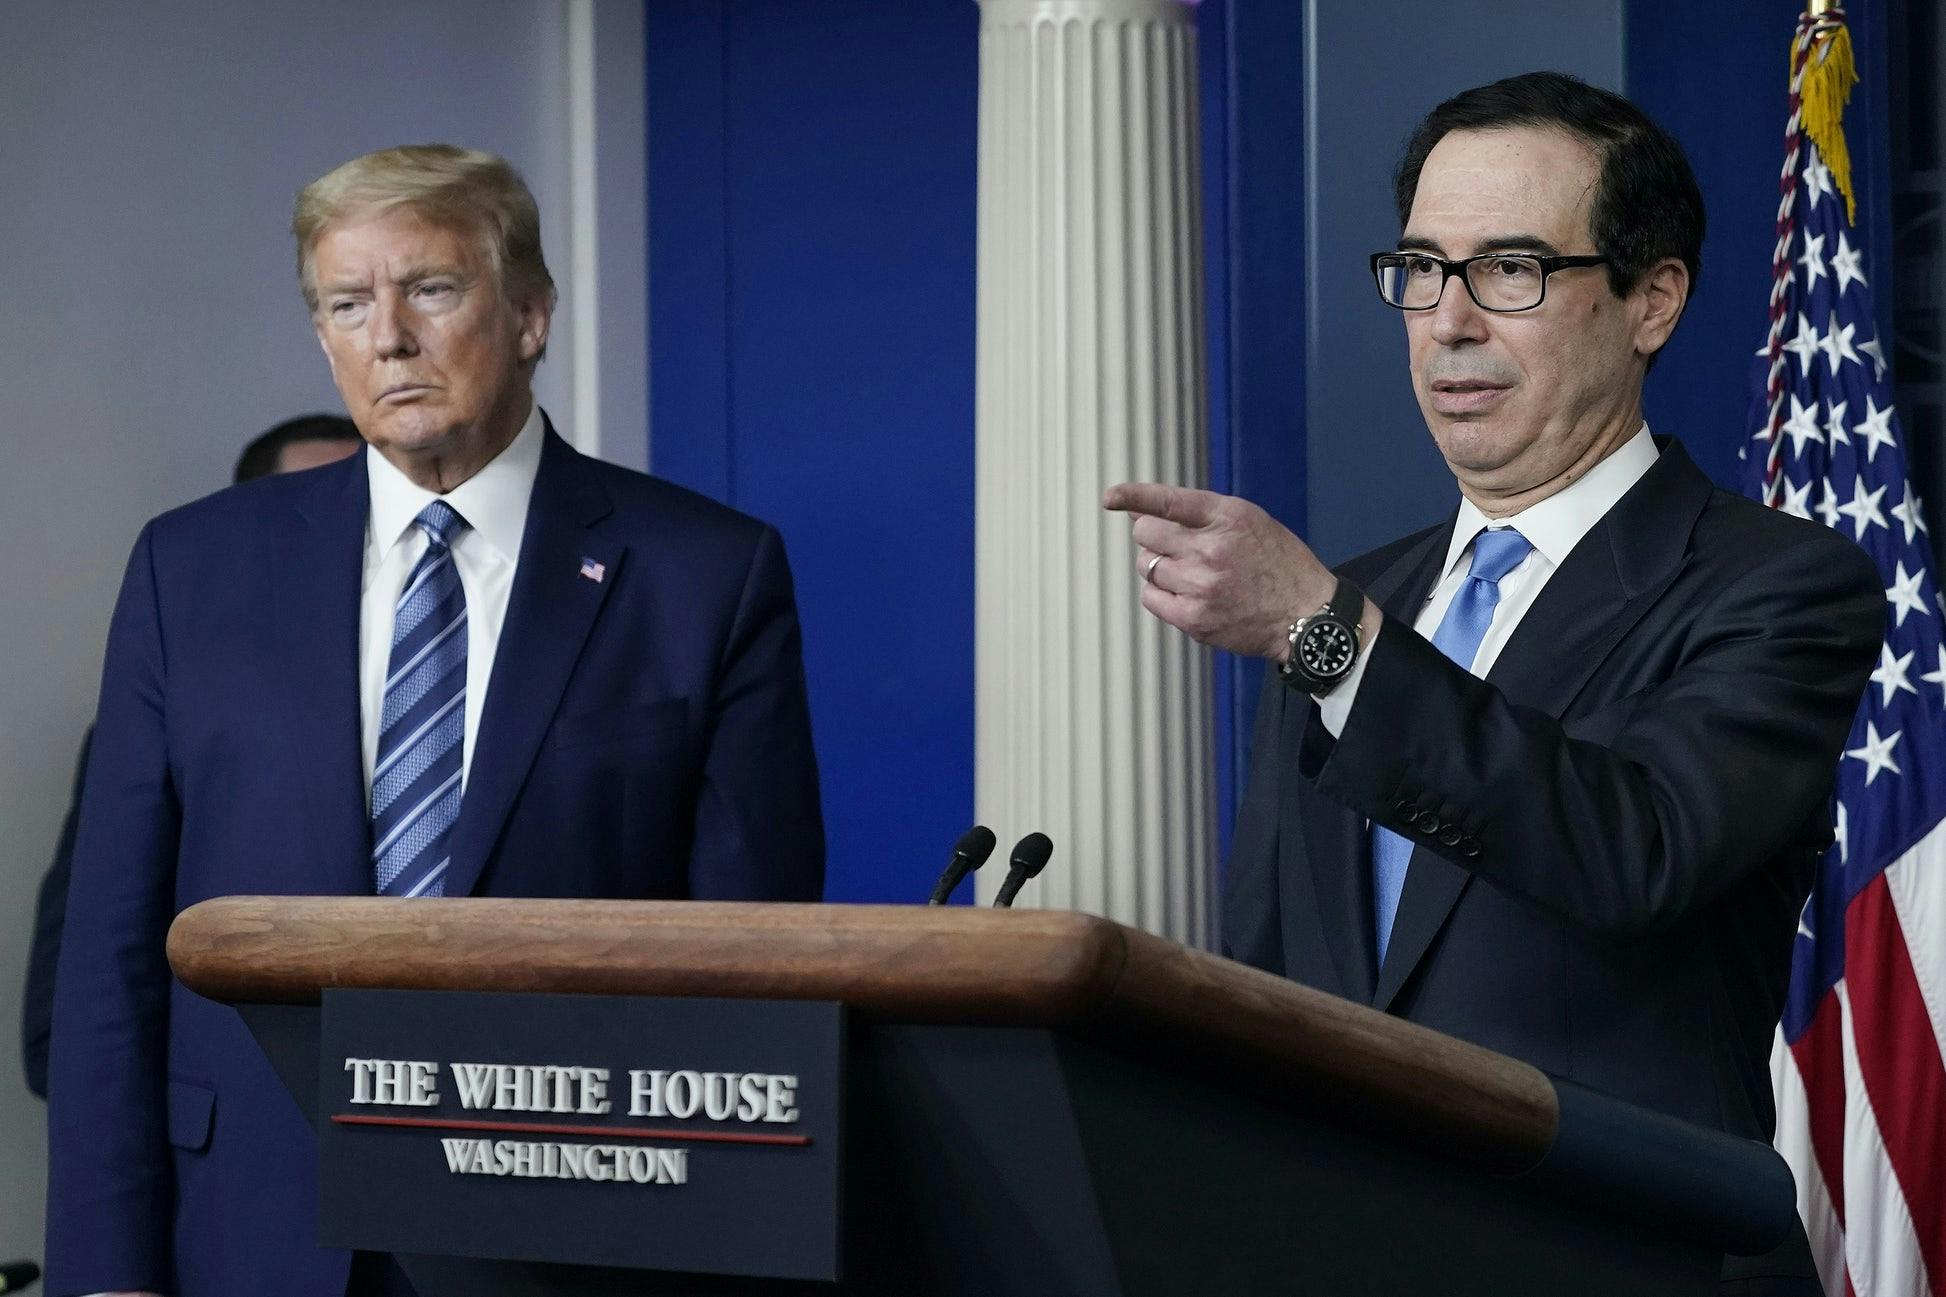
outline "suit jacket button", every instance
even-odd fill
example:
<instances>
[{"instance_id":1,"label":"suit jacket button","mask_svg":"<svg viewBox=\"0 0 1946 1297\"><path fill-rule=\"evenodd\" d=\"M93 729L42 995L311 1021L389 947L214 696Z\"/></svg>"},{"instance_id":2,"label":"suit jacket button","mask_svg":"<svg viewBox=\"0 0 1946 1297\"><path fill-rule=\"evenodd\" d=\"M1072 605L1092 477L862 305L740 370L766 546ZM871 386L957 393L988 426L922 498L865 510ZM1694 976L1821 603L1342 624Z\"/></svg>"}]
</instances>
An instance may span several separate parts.
<instances>
[{"instance_id":1,"label":"suit jacket button","mask_svg":"<svg viewBox=\"0 0 1946 1297\"><path fill-rule=\"evenodd\" d=\"M1477 858L1481 853L1481 847L1477 839L1467 838L1462 845L1462 852L1468 858Z\"/></svg>"},{"instance_id":2,"label":"suit jacket button","mask_svg":"<svg viewBox=\"0 0 1946 1297\"><path fill-rule=\"evenodd\" d=\"M1429 835L1437 834L1442 827L1442 823L1435 812L1427 811L1421 813L1417 819L1417 824L1420 830Z\"/></svg>"},{"instance_id":3,"label":"suit jacket button","mask_svg":"<svg viewBox=\"0 0 1946 1297\"><path fill-rule=\"evenodd\" d=\"M1462 841L1462 834L1457 825L1446 824L1439 833L1439 841L1446 846L1456 846Z\"/></svg>"}]
</instances>

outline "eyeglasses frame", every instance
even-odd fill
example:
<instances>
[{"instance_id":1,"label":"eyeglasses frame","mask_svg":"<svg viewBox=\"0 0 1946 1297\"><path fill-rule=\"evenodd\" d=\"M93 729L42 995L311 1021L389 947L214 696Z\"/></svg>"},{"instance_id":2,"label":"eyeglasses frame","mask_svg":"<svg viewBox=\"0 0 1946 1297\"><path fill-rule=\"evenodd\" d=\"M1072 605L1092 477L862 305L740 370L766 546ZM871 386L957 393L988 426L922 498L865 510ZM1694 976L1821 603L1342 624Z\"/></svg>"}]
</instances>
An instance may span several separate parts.
<instances>
[{"instance_id":1,"label":"eyeglasses frame","mask_svg":"<svg viewBox=\"0 0 1946 1297\"><path fill-rule=\"evenodd\" d=\"M1551 255L1510 251L1491 252L1456 260L1449 260L1424 251L1397 249L1370 254L1370 267L1382 301L1387 305L1402 311L1423 311L1436 309L1442 300L1447 283L1453 277L1459 277L1469 297L1481 310L1499 314L1523 313L1537 308L1545 301L1548 279L1559 270L1609 264L1612 259L1600 254ZM1517 308L1493 307L1481 302L1466 272L1475 261L1519 257L1537 262L1542 270L1540 295L1533 304ZM1380 276L1380 259L1399 256L1420 257L1436 262L1442 269L1442 278L1438 292L1429 305L1414 307L1395 303L1386 298Z\"/></svg>"}]
</instances>

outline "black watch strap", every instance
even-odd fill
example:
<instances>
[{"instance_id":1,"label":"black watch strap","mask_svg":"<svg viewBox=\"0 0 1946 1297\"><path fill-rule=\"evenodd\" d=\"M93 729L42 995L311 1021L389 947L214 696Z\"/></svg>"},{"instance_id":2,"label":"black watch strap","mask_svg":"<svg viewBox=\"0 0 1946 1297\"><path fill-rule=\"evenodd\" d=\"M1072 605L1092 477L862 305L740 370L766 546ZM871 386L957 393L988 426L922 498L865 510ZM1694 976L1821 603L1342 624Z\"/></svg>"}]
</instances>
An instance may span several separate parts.
<instances>
[{"instance_id":1,"label":"black watch strap","mask_svg":"<svg viewBox=\"0 0 1946 1297\"><path fill-rule=\"evenodd\" d=\"M1366 602L1365 596L1359 588L1347 580L1340 578L1329 606L1355 627L1361 624Z\"/></svg>"}]
</instances>

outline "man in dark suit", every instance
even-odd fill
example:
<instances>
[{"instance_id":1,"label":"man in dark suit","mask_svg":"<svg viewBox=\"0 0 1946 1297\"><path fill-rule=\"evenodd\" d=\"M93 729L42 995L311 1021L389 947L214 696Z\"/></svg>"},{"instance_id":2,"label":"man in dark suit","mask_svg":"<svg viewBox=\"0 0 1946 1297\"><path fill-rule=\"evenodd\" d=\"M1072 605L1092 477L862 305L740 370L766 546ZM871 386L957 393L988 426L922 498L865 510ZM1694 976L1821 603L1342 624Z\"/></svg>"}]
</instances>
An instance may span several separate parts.
<instances>
[{"instance_id":1,"label":"man in dark suit","mask_svg":"<svg viewBox=\"0 0 1946 1297\"><path fill-rule=\"evenodd\" d=\"M38 891L22 1004L22 1059L28 1090L44 1099L47 1092L47 1062L52 1023L55 971L64 923L75 836L92 731L83 740L70 800L52 860ZM342 459L364 445L355 425L344 417L318 414L288 419L254 438L240 454L232 479L238 483L277 473L298 471Z\"/></svg>"},{"instance_id":2,"label":"man in dark suit","mask_svg":"<svg viewBox=\"0 0 1946 1297\"><path fill-rule=\"evenodd\" d=\"M823 842L794 601L781 543L773 528L669 484L579 455L554 433L530 395L554 306L532 195L504 160L448 146L413 146L360 157L306 187L296 207L300 281L335 382L368 446L344 463L235 488L155 519L138 538L111 631L59 970L50 1076L49 1292L54 1297L111 1290L325 1297L398 1285L314 1244L315 1150L306 1123L233 1011L190 994L170 977L162 940L175 913L210 896L241 893L816 900L822 886Z\"/></svg>"},{"instance_id":3,"label":"man in dark suit","mask_svg":"<svg viewBox=\"0 0 1946 1297\"><path fill-rule=\"evenodd\" d=\"M1228 879L1224 945L1235 958L1522 1058L1551 1073L1709 1127L1767 1140L1775 1124L1766 1062L1786 983L1793 932L1818 856L1831 840L1828 789L1883 632L1882 596L1870 561L1844 536L1714 489L1673 439L1652 436L1641 418L1642 378L1677 322L1698 271L1702 198L1678 146L1625 100L1563 76L1536 73L1467 92L1436 108L1411 139L1398 174L1399 244L1373 261L1382 300L1403 310L1415 394L1463 497L1454 516L1329 572L1298 539L1244 501L1144 484L1111 488L1107 504L1132 511L1148 610L1208 643L1271 660ZM1816 1293L1819 1285L1801 1234L1770 1257L1726 1261L1726 1292Z\"/></svg>"}]
</instances>

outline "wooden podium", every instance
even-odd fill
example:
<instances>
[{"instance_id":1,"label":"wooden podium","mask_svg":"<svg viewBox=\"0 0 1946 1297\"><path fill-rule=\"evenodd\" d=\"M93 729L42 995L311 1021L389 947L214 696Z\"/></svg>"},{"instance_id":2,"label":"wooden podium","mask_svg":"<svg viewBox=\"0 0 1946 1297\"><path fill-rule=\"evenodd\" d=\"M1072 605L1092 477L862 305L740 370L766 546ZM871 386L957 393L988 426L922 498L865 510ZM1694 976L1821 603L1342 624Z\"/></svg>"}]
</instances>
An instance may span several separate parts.
<instances>
[{"instance_id":1,"label":"wooden podium","mask_svg":"<svg viewBox=\"0 0 1946 1297\"><path fill-rule=\"evenodd\" d=\"M1102 1295L1324 1293L1712 1294L1724 1253L1756 1254L1781 1241L1794 1222L1793 1181L1774 1151L1556 1082L1528 1065L1314 990L1096 918L1068 912L867 906L533 900L233 897L194 905L171 928L168 958L190 990L237 1007L302 1108L317 1121L319 996L331 988L831 1001L848 1006L843 1211L844 1278L838 1285L401 1255L423 1297L493 1293Z\"/></svg>"}]
</instances>

